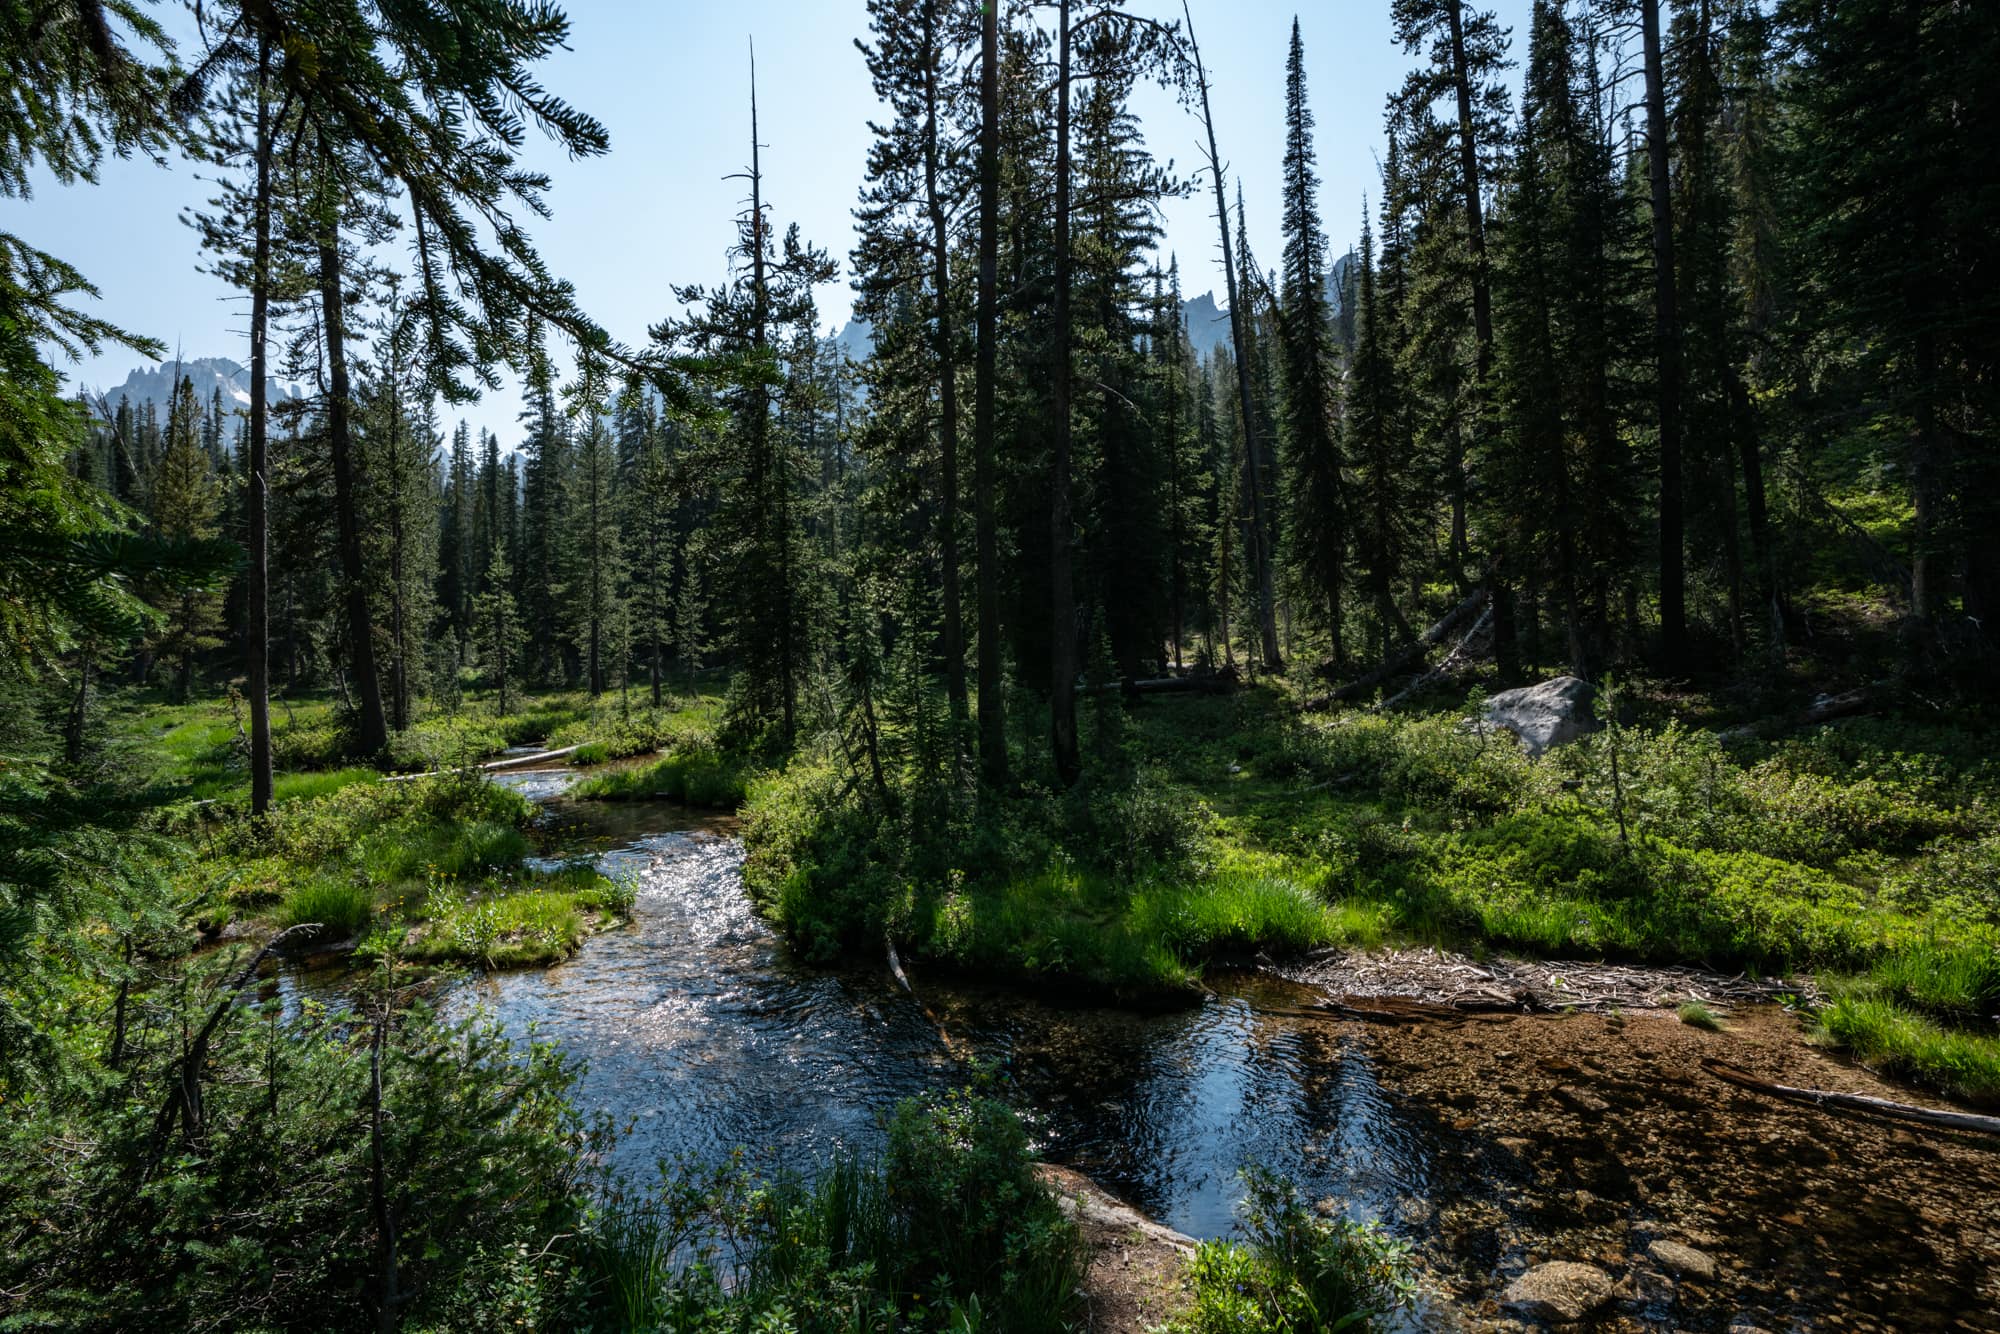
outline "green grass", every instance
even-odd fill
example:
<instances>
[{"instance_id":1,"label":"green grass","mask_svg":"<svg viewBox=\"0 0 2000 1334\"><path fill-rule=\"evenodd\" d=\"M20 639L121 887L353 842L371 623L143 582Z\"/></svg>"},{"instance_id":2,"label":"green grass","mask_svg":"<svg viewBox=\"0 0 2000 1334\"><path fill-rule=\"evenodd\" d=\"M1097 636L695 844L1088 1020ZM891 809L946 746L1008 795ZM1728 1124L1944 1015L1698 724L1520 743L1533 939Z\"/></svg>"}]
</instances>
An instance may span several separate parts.
<instances>
[{"instance_id":1,"label":"green grass","mask_svg":"<svg viewBox=\"0 0 2000 1334\"><path fill-rule=\"evenodd\" d=\"M1990 1034L1950 1028L1883 998L1851 993L1839 995L1819 1016L1820 1033L1884 1074L1910 1078L1958 1098L1988 1106L2000 1105L2000 1039Z\"/></svg>"},{"instance_id":2,"label":"green grass","mask_svg":"<svg viewBox=\"0 0 2000 1334\"><path fill-rule=\"evenodd\" d=\"M464 962L494 969L546 966L570 957L590 934L619 924L629 912L636 893L631 883L609 880L587 863L576 862L506 885L468 888L450 874L434 875L420 902L403 904L403 937L396 947L402 957L429 962Z\"/></svg>"},{"instance_id":3,"label":"green grass","mask_svg":"<svg viewBox=\"0 0 2000 1334\"><path fill-rule=\"evenodd\" d=\"M317 935L324 939L344 938L356 934L367 925L375 911L374 893L365 885L328 876L315 876L298 885L285 895L275 915L275 922L281 929L316 923L323 928Z\"/></svg>"},{"instance_id":4,"label":"green grass","mask_svg":"<svg viewBox=\"0 0 2000 1334\"><path fill-rule=\"evenodd\" d=\"M334 770L280 774L274 778L274 799L279 802L306 801L321 798L354 784L372 784L380 781L380 773L370 768L351 767Z\"/></svg>"},{"instance_id":5,"label":"green grass","mask_svg":"<svg viewBox=\"0 0 2000 1334\"><path fill-rule=\"evenodd\" d=\"M577 785L571 794L580 799L611 801L665 798L696 806L731 810L743 804L748 786L748 771L743 761L708 746L690 746L643 767L592 776Z\"/></svg>"},{"instance_id":6,"label":"green grass","mask_svg":"<svg viewBox=\"0 0 2000 1334\"><path fill-rule=\"evenodd\" d=\"M1722 1022L1715 1012L1705 1004L1699 1001L1688 1001L1677 1008L1677 1016L1683 1024L1708 1031L1719 1032L1723 1030Z\"/></svg>"}]
</instances>

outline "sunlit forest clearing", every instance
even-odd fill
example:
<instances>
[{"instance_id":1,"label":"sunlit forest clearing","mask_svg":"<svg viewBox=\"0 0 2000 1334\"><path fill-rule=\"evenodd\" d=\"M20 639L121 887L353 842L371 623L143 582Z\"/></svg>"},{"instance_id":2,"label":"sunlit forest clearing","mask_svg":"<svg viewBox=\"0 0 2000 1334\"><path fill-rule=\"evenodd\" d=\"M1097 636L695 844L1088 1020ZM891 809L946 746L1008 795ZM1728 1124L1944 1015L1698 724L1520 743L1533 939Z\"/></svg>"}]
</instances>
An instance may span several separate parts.
<instances>
[{"instance_id":1,"label":"sunlit forest clearing","mask_svg":"<svg viewBox=\"0 0 2000 1334\"><path fill-rule=\"evenodd\" d=\"M0 8L0 196L93 191L126 158L207 183L176 238L241 309L230 347L175 348L113 319L74 238L14 207L0 256L0 1330L1115 1331L2000 1329L2000 730L1993 713L2000 580L1997 14L1864 0L1384 0L1393 40L1353 52L1341 15L1129 0L855 0L847 61L872 90L850 236L805 236L766 154L798 107L742 63L740 98L670 136L741 144L734 241L618 329L537 245L571 177L537 168L544 150L616 177L626 131L549 72L630 23L519 0L20 1ZM1390 91L1366 125L1316 119L1312 80L1370 68ZM1364 199L1338 198L1321 173L1331 141L1375 144ZM1200 39L1225 24L1275 34L1258 68L1226 67ZM115 390L77 373L108 348L148 361ZM1283 120L1252 119L1244 89L1283 73ZM1283 143L1274 191L1228 154ZM482 412L518 388L519 419L496 431Z\"/></svg>"}]
</instances>

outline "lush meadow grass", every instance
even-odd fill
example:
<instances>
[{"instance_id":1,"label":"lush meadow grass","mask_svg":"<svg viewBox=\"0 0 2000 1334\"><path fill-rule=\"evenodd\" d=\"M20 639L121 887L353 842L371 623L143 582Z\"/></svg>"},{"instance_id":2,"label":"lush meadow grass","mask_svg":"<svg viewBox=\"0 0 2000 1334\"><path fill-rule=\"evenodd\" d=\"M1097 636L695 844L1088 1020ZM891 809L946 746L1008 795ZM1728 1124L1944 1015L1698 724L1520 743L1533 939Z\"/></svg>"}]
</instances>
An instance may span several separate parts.
<instances>
[{"instance_id":1,"label":"lush meadow grass","mask_svg":"<svg viewBox=\"0 0 2000 1334\"><path fill-rule=\"evenodd\" d=\"M976 797L905 770L885 797L850 779L832 752L808 756L750 786L746 834L752 892L801 949L814 956L877 948L885 931L917 959L999 976L1048 976L1125 994L1182 991L1208 962L1410 937L1453 947L1668 963L1859 981L1824 1017L1824 1034L1873 1062L1975 1100L2000 1101L1992 1057L2000 998L2000 766L1951 729L1866 719L1775 740L1732 740L1671 721L1617 727L1535 760L1455 713L1298 715L1274 690L1223 697L1154 699L1113 719L1088 715L1097 760L1077 790Z\"/></svg>"}]
</instances>

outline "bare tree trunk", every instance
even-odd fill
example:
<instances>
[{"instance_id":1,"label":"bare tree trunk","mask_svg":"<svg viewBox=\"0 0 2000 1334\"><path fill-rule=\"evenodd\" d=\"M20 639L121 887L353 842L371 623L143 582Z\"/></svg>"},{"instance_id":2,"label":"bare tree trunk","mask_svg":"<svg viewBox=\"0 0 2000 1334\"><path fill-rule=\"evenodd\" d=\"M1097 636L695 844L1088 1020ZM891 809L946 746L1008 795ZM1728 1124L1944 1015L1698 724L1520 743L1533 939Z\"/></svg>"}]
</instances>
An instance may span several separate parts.
<instances>
[{"instance_id":1,"label":"bare tree trunk","mask_svg":"<svg viewBox=\"0 0 2000 1334\"><path fill-rule=\"evenodd\" d=\"M1237 370L1239 404L1245 439L1244 475L1249 509L1245 553L1255 579L1263 654L1269 670L1282 670L1269 556L1264 540L1266 529L1262 491L1262 465L1257 438L1250 371L1245 354L1245 312L1241 304L1223 175L1210 106L1206 77L1186 0L1184 12L1202 103L1208 157L1215 194L1230 315L1233 359Z\"/></svg>"},{"instance_id":2,"label":"bare tree trunk","mask_svg":"<svg viewBox=\"0 0 2000 1334\"><path fill-rule=\"evenodd\" d=\"M997 787L1006 783L1008 763L1001 675L997 533L993 480L997 357L997 253L1000 222L999 185L998 2L982 5L980 96L979 212L974 425L975 556L978 603L977 714L981 768L987 783Z\"/></svg>"},{"instance_id":3,"label":"bare tree trunk","mask_svg":"<svg viewBox=\"0 0 2000 1334\"><path fill-rule=\"evenodd\" d=\"M271 172L274 130L268 101L271 52L269 38L261 35L258 42L257 109L253 198L253 243L251 289L249 418L246 469L247 493L246 678L250 716L251 811L254 817L267 813L273 800L274 782L269 705L268 427L267 354L270 293L271 205Z\"/></svg>"}]
</instances>

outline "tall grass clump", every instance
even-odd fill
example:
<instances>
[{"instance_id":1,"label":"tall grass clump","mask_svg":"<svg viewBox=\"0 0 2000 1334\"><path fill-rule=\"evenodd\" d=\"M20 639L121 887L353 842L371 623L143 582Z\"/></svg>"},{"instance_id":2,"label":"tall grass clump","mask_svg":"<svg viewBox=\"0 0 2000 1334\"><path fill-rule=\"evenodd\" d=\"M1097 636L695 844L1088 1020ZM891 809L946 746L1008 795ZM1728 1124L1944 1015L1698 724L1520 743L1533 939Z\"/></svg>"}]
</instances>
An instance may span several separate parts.
<instances>
[{"instance_id":1,"label":"tall grass clump","mask_svg":"<svg viewBox=\"0 0 2000 1334\"><path fill-rule=\"evenodd\" d=\"M1865 1063L1885 1074L1909 1078L1952 1096L1985 1106L2000 1106L2000 1037L1946 1027L1933 1020L1859 989L1847 989L1819 1014L1820 1035L1848 1050Z\"/></svg>"},{"instance_id":2,"label":"tall grass clump","mask_svg":"<svg viewBox=\"0 0 2000 1334\"><path fill-rule=\"evenodd\" d=\"M322 929L314 935L323 938L342 938L359 932L371 919L375 907L372 891L365 885L328 875L313 877L297 885L284 896L277 913L277 923L282 929L317 923Z\"/></svg>"}]
</instances>

